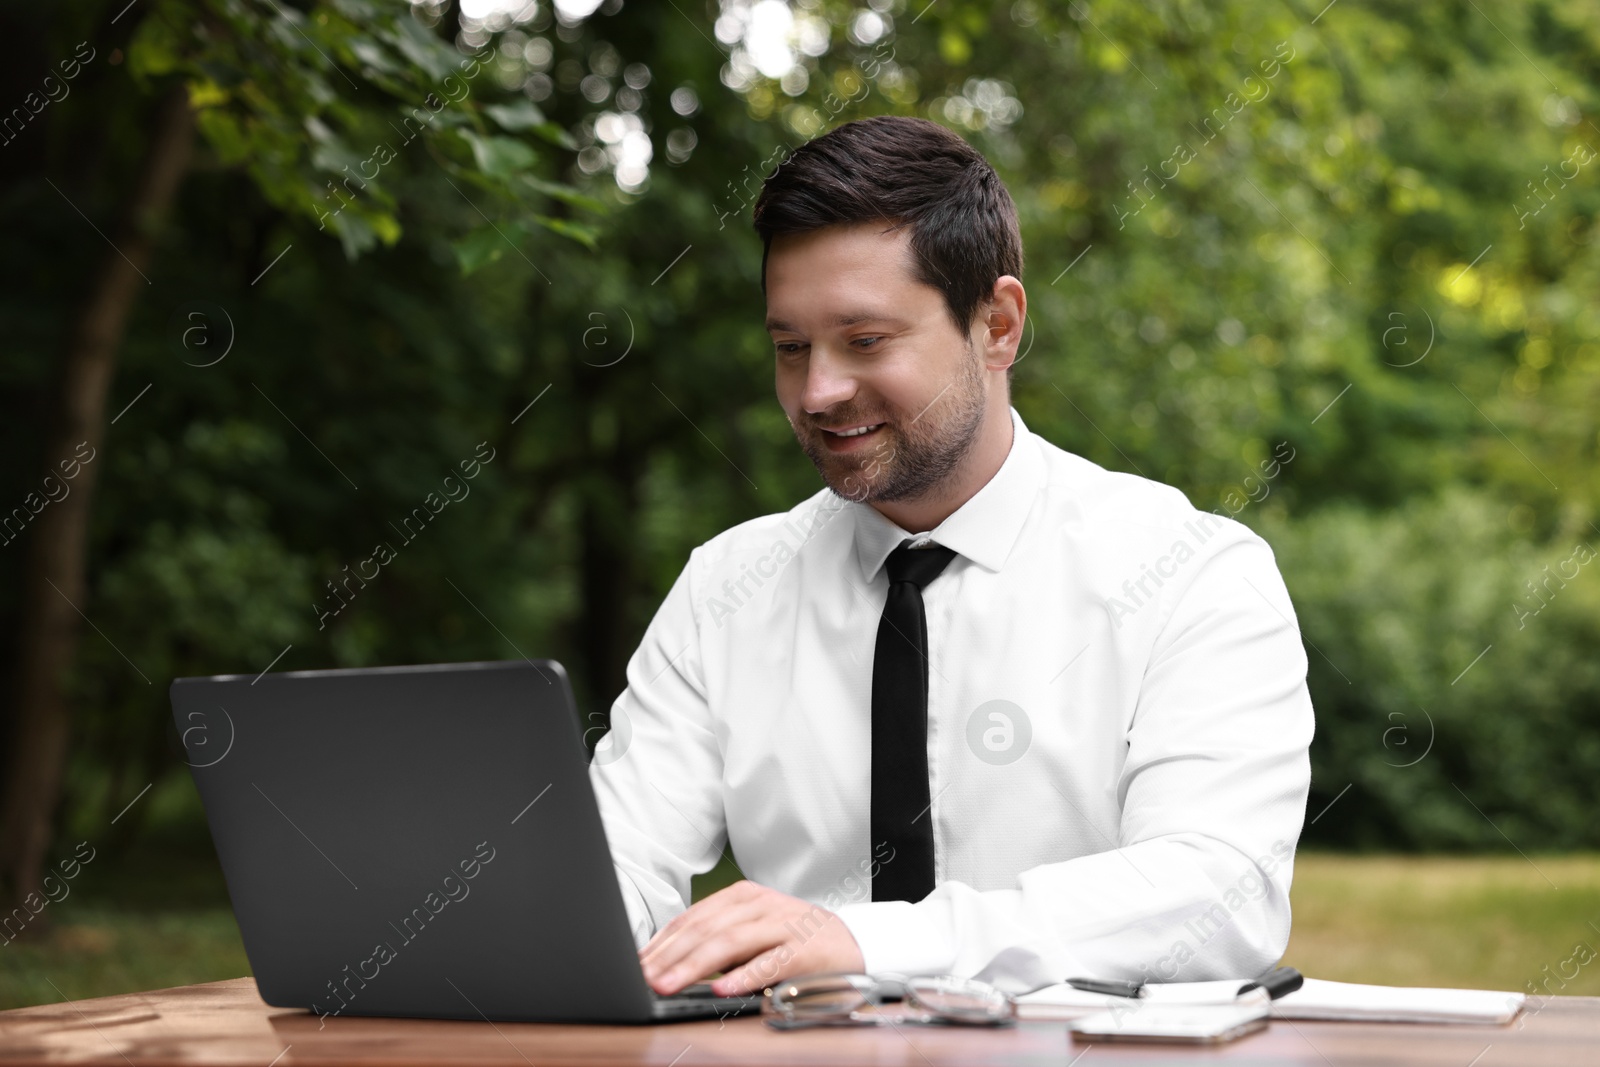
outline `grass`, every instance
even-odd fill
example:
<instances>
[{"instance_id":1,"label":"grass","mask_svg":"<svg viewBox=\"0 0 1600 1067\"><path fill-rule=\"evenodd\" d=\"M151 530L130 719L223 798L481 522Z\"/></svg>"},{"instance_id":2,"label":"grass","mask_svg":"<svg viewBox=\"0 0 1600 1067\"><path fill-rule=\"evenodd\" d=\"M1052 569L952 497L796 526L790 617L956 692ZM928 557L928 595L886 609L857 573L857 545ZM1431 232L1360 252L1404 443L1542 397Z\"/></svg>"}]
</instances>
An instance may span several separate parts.
<instances>
[{"instance_id":1,"label":"grass","mask_svg":"<svg viewBox=\"0 0 1600 1067\"><path fill-rule=\"evenodd\" d=\"M1284 962L1314 977L1377 984L1463 986L1527 991L1529 981L1560 994L1600 996L1600 855L1439 857L1362 857L1303 853L1297 858L1292 892L1293 931Z\"/></svg>"},{"instance_id":2,"label":"grass","mask_svg":"<svg viewBox=\"0 0 1600 1067\"><path fill-rule=\"evenodd\" d=\"M1600 996L1600 855L1447 857L1355 856L1303 853L1297 858L1293 890L1294 930L1284 961L1317 978L1399 985L1438 985L1518 990L1558 973L1577 976L1550 991ZM246 958L214 867L192 865L176 876L169 864L143 866L163 873L145 878L133 870L98 872L117 890L115 899L89 888L46 910L54 923L44 932L31 930L10 944L0 941L0 1008L238 977L250 972ZM738 877L729 866L696 881L699 896ZM1574 956L1580 942L1589 949Z\"/></svg>"},{"instance_id":3,"label":"grass","mask_svg":"<svg viewBox=\"0 0 1600 1067\"><path fill-rule=\"evenodd\" d=\"M239 977L251 973L231 910L214 906L182 912L138 912L94 906L75 909L42 937L22 937L0 951L0 1007L12 1007Z\"/></svg>"}]
</instances>

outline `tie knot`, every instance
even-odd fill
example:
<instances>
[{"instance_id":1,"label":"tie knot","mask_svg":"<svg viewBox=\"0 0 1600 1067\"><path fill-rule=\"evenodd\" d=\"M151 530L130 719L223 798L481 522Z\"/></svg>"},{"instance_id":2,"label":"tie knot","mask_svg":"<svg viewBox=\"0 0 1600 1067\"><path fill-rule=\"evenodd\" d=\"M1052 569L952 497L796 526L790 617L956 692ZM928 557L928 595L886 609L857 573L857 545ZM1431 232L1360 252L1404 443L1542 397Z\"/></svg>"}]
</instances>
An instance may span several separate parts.
<instances>
[{"instance_id":1,"label":"tie knot","mask_svg":"<svg viewBox=\"0 0 1600 1067\"><path fill-rule=\"evenodd\" d=\"M891 584L906 582L914 583L919 591L941 573L955 556L955 550L931 543L925 548L912 548L909 540L892 551L887 558L885 565Z\"/></svg>"}]
</instances>

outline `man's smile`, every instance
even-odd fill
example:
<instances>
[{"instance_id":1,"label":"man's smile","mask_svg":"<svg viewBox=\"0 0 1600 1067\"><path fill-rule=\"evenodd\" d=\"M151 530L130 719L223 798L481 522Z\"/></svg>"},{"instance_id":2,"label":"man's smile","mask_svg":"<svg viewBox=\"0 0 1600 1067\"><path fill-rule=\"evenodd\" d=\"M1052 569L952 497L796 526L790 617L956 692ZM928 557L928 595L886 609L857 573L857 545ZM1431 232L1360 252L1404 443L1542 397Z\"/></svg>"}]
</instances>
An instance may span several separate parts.
<instances>
[{"instance_id":1,"label":"man's smile","mask_svg":"<svg viewBox=\"0 0 1600 1067\"><path fill-rule=\"evenodd\" d=\"M874 438L887 423L881 422L842 426L835 429L819 427L825 444L831 452L838 453L853 451L863 447L868 440Z\"/></svg>"}]
</instances>

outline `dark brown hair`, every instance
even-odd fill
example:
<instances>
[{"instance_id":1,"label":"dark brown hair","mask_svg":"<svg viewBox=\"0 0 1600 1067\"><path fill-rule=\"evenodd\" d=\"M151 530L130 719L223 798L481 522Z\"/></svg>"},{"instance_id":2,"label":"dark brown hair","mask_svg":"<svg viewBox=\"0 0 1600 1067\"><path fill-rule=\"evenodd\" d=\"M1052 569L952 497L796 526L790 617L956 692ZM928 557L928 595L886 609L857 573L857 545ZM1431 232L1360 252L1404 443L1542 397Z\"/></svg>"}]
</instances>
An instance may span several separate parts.
<instances>
[{"instance_id":1,"label":"dark brown hair","mask_svg":"<svg viewBox=\"0 0 1600 1067\"><path fill-rule=\"evenodd\" d=\"M879 116L848 122L800 146L765 181L753 210L753 226L763 242L762 289L766 293L766 268L773 236L811 231L831 225L879 220L910 227L915 279L940 290L957 332L965 336L980 305L992 295L994 282L1003 275L1022 276L1023 250L1015 205L999 177L984 156L959 135L927 119L899 116Z\"/></svg>"}]
</instances>

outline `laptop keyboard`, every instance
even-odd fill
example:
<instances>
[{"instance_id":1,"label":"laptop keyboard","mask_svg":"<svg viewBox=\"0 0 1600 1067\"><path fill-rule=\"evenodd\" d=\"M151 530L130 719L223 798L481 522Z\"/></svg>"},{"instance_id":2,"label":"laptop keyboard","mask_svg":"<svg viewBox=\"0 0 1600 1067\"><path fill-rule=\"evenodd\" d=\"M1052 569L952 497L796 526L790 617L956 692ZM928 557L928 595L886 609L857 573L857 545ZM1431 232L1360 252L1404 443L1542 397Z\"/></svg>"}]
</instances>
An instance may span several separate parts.
<instances>
[{"instance_id":1,"label":"laptop keyboard","mask_svg":"<svg viewBox=\"0 0 1600 1067\"><path fill-rule=\"evenodd\" d=\"M744 997L725 997L714 994L709 983L696 983L674 994L665 996L653 994L655 998L655 1012L658 1016L685 1015L690 1014L708 1017L716 1015L732 1015L760 1009L760 993Z\"/></svg>"},{"instance_id":2,"label":"laptop keyboard","mask_svg":"<svg viewBox=\"0 0 1600 1067\"><path fill-rule=\"evenodd\" d=\"M714 999L718 995L713 992L711 984L707 982L702 982L689 985L677 993L661 999Z\"/></svg>"}]
</instances>

